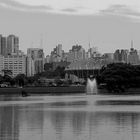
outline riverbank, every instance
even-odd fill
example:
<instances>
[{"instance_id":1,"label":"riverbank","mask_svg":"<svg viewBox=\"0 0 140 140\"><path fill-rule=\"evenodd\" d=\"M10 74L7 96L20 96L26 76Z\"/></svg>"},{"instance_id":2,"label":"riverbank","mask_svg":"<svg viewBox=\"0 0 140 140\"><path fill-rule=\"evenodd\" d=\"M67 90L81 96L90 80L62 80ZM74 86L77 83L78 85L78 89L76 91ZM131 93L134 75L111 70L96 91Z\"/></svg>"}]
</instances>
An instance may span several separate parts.
<instances>
[{"instance_id":1,"label":"riverbank","mask_svg":"<svg viewBox=\"0 0 140 140\"><path fill-rule=\"evenodd\" d=\"M47 95L45 94L57 95L78 94L85 94L86 92L86 86L64 86L62 87L32 87L16 88L9 87L7 88L0 88L0 95L15 95L13 94L17 95L17 94L21 95L23 91L30 95L35 94L42 94ZM110 93L105 89L98 89L98 94L111 95L133 95L137 94L135 95L140 95L140 88L131 88L127 89L125 92L115 93Z\"/></svg>"},{"instance_id":2,"label":"riverbank","mask_svg":"<svg viewBox=\"0 0 140 140\"><path fill-rule=\"evenodd\" d=\"M25 91L26 93L31 95L32 94L59 94L57 95L62 94L72 94L83 93L87 92L85 90L85 86L64 86L62 87L32 87L16 88L9 87L7 88L0 88L0 94L22 94L22 91Z\"/></svg>"}]
</instances>

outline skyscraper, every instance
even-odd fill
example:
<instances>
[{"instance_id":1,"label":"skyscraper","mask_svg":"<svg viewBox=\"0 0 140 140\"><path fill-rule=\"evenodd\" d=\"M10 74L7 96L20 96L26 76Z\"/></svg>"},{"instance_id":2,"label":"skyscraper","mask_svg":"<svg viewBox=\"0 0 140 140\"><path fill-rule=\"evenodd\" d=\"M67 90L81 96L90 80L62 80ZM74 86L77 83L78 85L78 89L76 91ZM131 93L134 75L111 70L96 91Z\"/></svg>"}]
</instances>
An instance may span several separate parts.
<instances>
[{"instance_id":1,"label":"skyscraper","mask_svg":"<svg viewBox=\"0 0 140 140\"><path fill-rule=\"evenodd\" d=\"M121 54L119 49L117 49L114 54L114 62L121 62Z\"/></svg>"},{"instance_id":2,"label":"skyscraper","mask_svg":"<svg viewBox=\"0 0 140 140\"><path fill-rule=\"evenodd\" d=\"M4 56L0 55L0 73L2 76L2 71L4 68Z\"/></svg>"},{"instance_id":3,"label":"skyscraper","mask_svg":"<svg viewBox=\"0 0 140 140\"><path fill-rule=\"evenodd\" d=\"M19 41L18 37L17 37L14 35L9 35L7 38L7 53L10 54L14 53L18 53L19 47Z\"/></svg>"},{"instance_id":4,"label":"skyscraper","mask_svg":"<svg viewBox=\"0 0 140 140\"><path fill-rule=\"evenodd\" d=\"M2 42L2 35L0 35L0 56L2 53L2 44L1 46Z\"/></svg>"},{"instance_id":5,"label":"skyscraper","mask_svg":"<svg viewBox=\"0 0 140 140\"><path fill-rule=\"evenodd\" d=\"M5 37L1 37L1 55L6 56L7 54L7 38Z\"/></svg>"},{"instance_id":6,"label":"skyscraper","mask_svg":"<svg viewBox=\"0 0 140 140\"><path fill-rule=\"evenodd\" d=\"M29 48L27 51L27 57L28 61L31 60L29 61L33 61L33 62L28 62L28 64L31 64L27 66L27 69L29 69L29 67L35 67L31 69L34 70L34 71L35 72L31 71L35 74L42 72L43 72L44 68L44 54L43 49L37 48ZM33 65L32 63L33 63L35 64Z\"/></svg>"},{"instance_id":7,"label":"skyscraper","mask_svg":"<svg viewBox=\"0 0 140 140\"><path fill-rule=\"evenodd\" d=\"M139 57L137 52L138 51L133 48L131 48L128 56L128 63L134 64L138 64L139 62Z\"/></svg>"},{"instance_id":8,"label":"skyscraper","mask_svg":"<svg viewBox=\"0 0 140 140\"><path fill-rule=\"evenodd\" d=\"M119 49L115 51L114 56L114 62L118 62L127 63L128 62L128 58L129 50L123 50L125 49L119 50Z\"/></svg>"},{"instance_id":9,"label":"skyscraper","mask_svg":"<svg viewBox=\"0 0 140 140\"><path fill-rule=\"evenodd\" d=\"M56 54L60 57L62 57L62 44L58 44L56 47Z\"/></svg>"},{"instance_id":10,"label":"skyscraper","mask_svg":"<svg viewBox=\"0 0 140 140\"><path fill-rule=\"evenodd\" d=\"M120 54L121 52L121 62L126 63L128 62L128 57L129 51L127 50L121 50Z\"/></svg>"},{"instance_id":11,"label":"skyscraper","mask_svg":"<svg viewBox=\"0 0 140 140\"><path fill-rule=\"evenodd\" d=\"M72 62L86 59L86 53L84 48L80 45L76 45L72 46L72 47L71 51L70 49L68 55L67 56L67 60L68 62Z\"/></svg>"},{"instance_id":12,"label":"skyscraper","mask_svg":"<svg viewBox=\"0 0 140 140\"><path fill-rule=\"evenodd\" d=\"M58 62L62 61L63 57L63 55L62 44L58 44L53 50L51 53L50 60L50 62Z\"/></svg>"}]
</instances>

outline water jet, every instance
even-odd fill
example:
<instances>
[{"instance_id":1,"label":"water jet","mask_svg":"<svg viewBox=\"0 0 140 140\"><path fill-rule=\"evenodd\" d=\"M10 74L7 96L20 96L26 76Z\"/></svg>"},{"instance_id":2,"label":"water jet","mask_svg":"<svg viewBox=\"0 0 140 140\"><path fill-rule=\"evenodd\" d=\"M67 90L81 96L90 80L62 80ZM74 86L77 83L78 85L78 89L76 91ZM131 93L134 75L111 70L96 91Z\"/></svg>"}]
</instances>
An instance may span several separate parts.
<instances>
[{"instance_id":1,"label":"water jet","mask_svg":"<svg viewBox=\"0 0 140 140\"><path fill-rule=\"evenodd\" d=\"M89 95L98 94L97 83L96 78L89 76L91 77L87 79L86 93L87 94Z\"/></svg>"}]
</instances>

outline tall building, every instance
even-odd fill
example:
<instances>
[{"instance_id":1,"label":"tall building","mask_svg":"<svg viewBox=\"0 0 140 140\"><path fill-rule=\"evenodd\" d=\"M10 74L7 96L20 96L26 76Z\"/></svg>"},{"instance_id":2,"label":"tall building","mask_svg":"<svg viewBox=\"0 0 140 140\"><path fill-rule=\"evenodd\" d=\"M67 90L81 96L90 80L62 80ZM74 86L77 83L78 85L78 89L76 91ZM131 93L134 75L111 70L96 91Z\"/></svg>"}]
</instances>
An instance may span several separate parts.
<instances>
[{"instance_id":1,"label":"tall building","mask_svg":"<svg viewBox=\"0 0 140 140\"><path fill-rule=\"evenodd\" d=\"M0 35L0 72L1 70L1 69L10 70L12 71L12 75L15 76L21 73L24 74L26 74L26 57L23 52L19 50L19 38L14 35L10 35L7 37L3 37L5 36Z\"/></svg>"},{"instance_id":2,"label":"tall building","mask_svg":"<svg viewBox=\"0 0 140 140\"><path fill-rule=\"evenodd\" d=\"M140 50L138 50L137 52L138 54L139 60L140 62Z\"/></svg>"},{"instance_id":3,"label":"tall building","mask_svg":"<svg viewBox=\"0 0 140 140\"><path fill-rule=\"evenodd\" d=\"M4 58L4 69L7 70L11 70L12 72L12 76L14 77L18 75L19 74L25 74L26 76L26 56L24 55L18 56L20 55L9 55L5 57Z\"/></svg>"},{"instance_id":4,"label":"tall building","mask_svg":"<svg viewBox=\"0 0 140 140\"><path fill-rule=\"evenodd\" d=\"M115 51L114 56L114 62L121 62L121 54L119 49Z\"/></svg>"},{"instance_id":5,"label":"tall building","mask_svg":"<svg viewBox=\"0 0 140 140\"><path fill-rule=\"evenodd\" d=\"M9 35L7 38L7 53L10 54L14 53L18 53L19 49L19 38L14 35Z\"/></svg>"},{"instance_id":6,"label":"tall building","mask_svg":"<svg viewBox=\"0 0 140 140\"><path fill-rule=\"evenodd\" d=\"M137 52L138 51L133 48L131 48L128 56L128 63L134 64L138 64L139 62L139 57Z\"/></svg>"},{"instance_id":7,"label":"tall building","mask_svg":"<svg viewBox=\"0 0 140 140\"><path fill-rule=\"evenodd\" d=\"M97 47L91 47L93 48L89 48L88 51L91 59L92 56L93 57L97 57L98 53L97 51Z\"/></svg>"},{"instance_id":8,"label":"tall building","mask_svg":"<svg viewBox=\"0 0 140 140\"><path fill-rule=\"evenodd\" d=\"M108 63L112 63L114 60L114 54L112 53L105 53L103 56L103 57L107 64Z\"/></svg>"},{"instance_id":9,"label":"tall building","mask_svg":"<svg viewBox=\"0 0 140 140\"><path fill-rule=\"evenodd\" d=\"M44 71L44 61L41 59L37 59L37 61L36 59L34 63L35 65L35 69L34 67L35 73L40 73Z\"/></svg>"},{"instance_id":10,"label":"tall building","mask_svg":"<svg viewBox=\"0 0 140 140\"><path fill-rule=\"evenodd\" d=\"M27 57L26 62L26 74L28 77L33 76L34 76L35 72L34 60L30 57Z\"/></svg>"},{"instance_id":11,"label":"tall building","mask_svg":"<svg viewBox=\"0 0 140 140\"><path fill-rule=\"evenodd\" d=\"M2 72L2 71L4 68L4 56L0 55L0 75L4 74Z\"/></svg>"},{"instance_id":12,"label":"tall building","mask_svg":"<svg viewBox=\"0 0 140 140\"><path fill-rule=\"evenodd\" d=\"M40 59L44 58L44 54L43 49L37 48L28 48L27 51L27 56L32 58L34 60L39 59L40 57Z\"/></svg>"},{"instance_id":13,"label":"tall building","mask_svg":"<svg viewBox=\"0 0 140 140\"><path fill-rule=\"evenodd\" d=\"M27 69L30 69L28 68L32 66L33 67L34 66L34 68L31 68L35 71L32 73L36 74L42 72L43 72L44 68L44 54L43 49L37 48L29 48L27 51L27 59L33 61L34 65L32 65L31 61L30 63L28 63Z\"/></svg>"},{"instance_id":14,"label":"tall building","mask_svg":"<svg viewBox=\"0 0 140 140\"><path fill-rule=\"evenodd\" d=\"M75 45L71 47L73 48L70 50L69 49L68 57L67 61L70 62L72 62L86 59L86 53L84 47L83 49L81 45Z\"/></svg>"},{"instance_id":15,"label":"tall building","mask_svg":"<svg viewBox=\"0 0 140 140\"><path fill-rule=\"evenodd\" d=\"M51 53L50 60L50 62L58 62L62 61L63 57L62 59L63 55L62 44L58 44L53 50Z\"/></svg>"},{"instance_id":16,"label":"tall building","mask_svg":"<svg viewBox=\"0 0 140 140\"><path fill-rule=\"evenodd\" d=\"M50 63L50 55L47 55L45 59L45 63Z\"/></svg>"},{"instance_id":17,"label":"tall building","mask_svg":"<svg viewBox=\"0 0 140 140\"><path fill-rule=\"evenodd\" d=\"M2 53L2 35L0 35L0 56Z\"/></svg>"},{"instance_id":18,"label":"tall building","mask_svg":"<svg viewBox=\"0 0 140 140\"><path fill-rule=\"evenodd\" d=\"M60 57L62 57L62 44L58 44L56 47L56 54Z\"/></svg>"},{"instance_id":19,"label":"tall building","mask_svg":"<svg viewBox=\"0 0 140 140\"><path fill-rule=\"evenodd\" d=\"M128 61L128 55L129 51L127 50L123 50L125 49L119 50L119 49L115 51L114 56L114 62L118 62L127 63Z\"/></svg>"},{"instance_id":20,"label":"tall building","mask_svg":"<svg viewBox=\"0 0 140 140\"><path fill-rule=\"evenodd\" d=\"M128 62L128 58L129 50L121 50L120 54L121 52L121 62L126 63Z\"/></svg>"},{"instance_id":21,"label":"tall building","mask_svg":"<svg viewBox=\"0 0 140 140\"><path fill-rule=\"evenodd\" d=\"M7 37L3 37L5 36L0 35L0 55L6 56L9 55L14 54L18 54L19 50L19 38L14 35L10 35Z\"/></svg>"},{"instance_id":22,"label":"tall building","mask_svg":"<svg viewBox=\"0 0 140 140\"><path fill-rule=\"evenodd\" d=\"M7 54L7 38L2 36L1 34L0 37L0 55L6 56Z\"/></svg>"}]
</instances>

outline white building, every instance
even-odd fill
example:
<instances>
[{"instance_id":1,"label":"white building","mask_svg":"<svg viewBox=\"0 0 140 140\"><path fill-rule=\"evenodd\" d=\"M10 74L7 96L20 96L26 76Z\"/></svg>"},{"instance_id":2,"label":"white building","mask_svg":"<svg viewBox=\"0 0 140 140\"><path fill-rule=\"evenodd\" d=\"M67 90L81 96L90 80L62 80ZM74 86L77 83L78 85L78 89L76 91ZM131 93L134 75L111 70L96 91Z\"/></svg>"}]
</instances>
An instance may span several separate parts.
<instances>
[{"instance_id":1,"label":"white building","mask_svg":"<svg viewBox=\"0 0 140 140\"><path fill-rule=\"evenodd\" d=\"M62 44L58 44L56 47L56 54L60 57L62 57Z\"/></svg>"},{"instance_id":2,"label":"white building","mask_svg":"<svg viewBox=\"0 0 140 140\"><path fill-rule=\"evenodd\" d=\"M140 62L140 50L138 50L138 56Z\"/></svg>"},{"instance_id":3,"label":"white building","mask_svg":"<svg viewBox=\"0 0 140 140\"><path fill-rule=\"evenodd\" d=\"M45 63L50 63L50 55L47 55L45 59Z\"/></svg>"},{"instance_id":4,"label":"white building","mask_svg":"<svg viewBox=\"0 0 140 140\"><path fill-rule=\"evenodd\" d=\"M43 72L44 68L44 54L43 49L37 48L29 48L27 51L27 62L28 60L27 66L27 70L31 71L26 73L28 73L28 76L31 76L38 73Z\"/></svg>"},{"instance_id":5,"label":"white building","mask_svg":"<svg viewBox=\"0 0 140 140\"><path fill-rule=\"evenodd\" d=\"M138 51L133 48L131 48L128 56L128 63L133 64L139 64L139 57L137 52Z\"/></svg>"},{"instance_id":6,"label":"white building","mask_svg":"<svg viewBox=\"0 0 140 140\"><path fill-rule=\"evenodd\" d=\"M12 72L12 76L14 77L18 75L19 74L25 74L26 76L26 56L24 55L20 56L18 55L10 55L6 57L4 57L4 69L7 70L5 69L13 71Z\"/></svg>"},{"instance_id":7,"label":"white building","mask_svg":"<svg viewBox=\"0 0 140 140\"><path fill-rule=\"evenodd\" d=\"M4 68L4 56L0 55L0 75L4 74L3 73L2 71Z\"/></svg>"},{"instance_id":8,"label":"white building","mask_svg":"<svg viewBox=\"0 0 140 140\"><path fill-rule=\"evenodd\" d=\"M81 47L83 46L77 45L74 46L73 45L71 51L70 49L68 54L67 58L68 56L67 60L68 62L72 62L76 61L85 60L86 58L86 53L84 48Z\"/></svg>"},{"instance_id":9,"label":"white building","mask_svg":"<svg viewBox=\"0 0 140 140\"><path fill-rule=\"evenodd\" d=\"M33 76L34 76L35 72L34 60L30 57L27 57L27 62L26 60L27 66L27 75L28 77Z\"/></svg>"}]
</instances>

